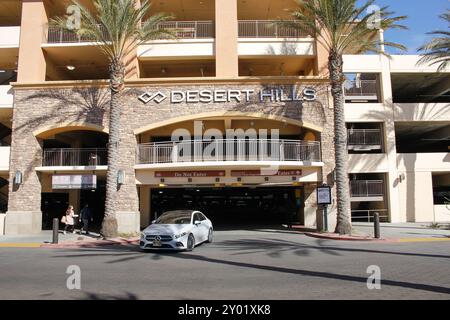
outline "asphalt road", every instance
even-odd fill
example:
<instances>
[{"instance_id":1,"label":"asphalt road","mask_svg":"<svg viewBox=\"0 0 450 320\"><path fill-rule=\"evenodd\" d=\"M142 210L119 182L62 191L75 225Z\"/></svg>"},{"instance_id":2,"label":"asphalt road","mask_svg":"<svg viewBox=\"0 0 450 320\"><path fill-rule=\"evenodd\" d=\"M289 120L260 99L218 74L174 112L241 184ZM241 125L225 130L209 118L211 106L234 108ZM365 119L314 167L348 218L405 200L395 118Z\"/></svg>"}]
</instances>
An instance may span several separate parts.
<instances>
[{"instance_id":1,"label":"asphalt road","mask_svg":"<svg viewBox=\"0 0 450 320\"><path fill-rule=\"evenodd\" d=\"M143 253L135 246L114 246L91 249L0 248L0 299L276 299L450 299L450 241L441 242L387 243L342 242L310 238L301 234L284 231L216 231L214 243L201 245L189 253ZM381 290L368 290L367 285L367 268L372 265L379 266L381 271ZM81 271L81 290L69 290L66 285L69 275L65 272L70 265L79 266Z\"/></svg>"}]
</instances>

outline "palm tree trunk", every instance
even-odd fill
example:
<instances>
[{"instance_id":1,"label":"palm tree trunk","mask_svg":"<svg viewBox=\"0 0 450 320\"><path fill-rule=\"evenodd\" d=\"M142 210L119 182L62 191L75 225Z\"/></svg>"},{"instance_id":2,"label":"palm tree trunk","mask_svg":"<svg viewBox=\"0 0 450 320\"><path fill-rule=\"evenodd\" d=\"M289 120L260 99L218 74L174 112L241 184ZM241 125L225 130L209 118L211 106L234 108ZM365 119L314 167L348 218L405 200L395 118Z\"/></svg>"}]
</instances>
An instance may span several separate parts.
<instances>
[{"instance_id":1,"label":"palm tree trunk","mask_svg":"<svg viewBox=\"0 0 450 320\"><path fill-rule=\"evenodd\" d=\"M105 215L103 220L101 233L104 238L113 238L118 236L118 227L116 215L116 209L115 202L117 190L117 183L119 150L118 150L120 139L120 119L121 111L118 102L119 97L124 85L125 68L122 62L118 61L112 61L110 68L110 83L111 93L110 108L109 131L108 156L108 165L106 185Z\"/></svg>"},{"instance_id":2,"label":"palm tree trunk","mask_svg":"<svg viewBox=\"0 0 450 320\"><path fill-rule=\"evenodd\" d=\"M337 199L337 223L335 232L341 234L351 234L352 228L350 218L350 194L348 176L347 137L344 108L343 79L344 79L343 68L343 60L342 56L334 52L330 52L329 59L329 68L332 94L334 105L334 120L335 142L335 168Z\"/></svg>"}]
</instances>

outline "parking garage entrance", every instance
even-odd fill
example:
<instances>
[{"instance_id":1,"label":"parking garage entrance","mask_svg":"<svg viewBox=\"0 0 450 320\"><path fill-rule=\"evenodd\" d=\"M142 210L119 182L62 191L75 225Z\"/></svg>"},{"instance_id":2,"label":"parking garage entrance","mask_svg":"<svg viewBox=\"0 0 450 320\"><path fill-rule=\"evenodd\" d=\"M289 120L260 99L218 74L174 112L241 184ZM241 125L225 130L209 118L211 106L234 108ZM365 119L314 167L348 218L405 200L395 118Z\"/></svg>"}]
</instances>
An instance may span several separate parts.
<instances>
[{"instance_id":1,"label":"parking garage entrance","mask_svg":"<svg viewBox=\"0 0 450 320\"><path fill-rule=\"evenodd\" d=\"M226 187L224 188L175 188L153 189L151 193L151 219L155 219L165 211L184 209L200 210L212 221L215 228L220 229L239 227L262 227L267 226L274 227L286 224L302 224L303 213L302 187L278 187L274 188L264 187Z\"/></svg>"},{"instance_id":2,"label":"parking garage entrance","mask_svg":"<svg viewBox=\"0 0 450 320\"><path fill-rule=\"evenodd\" d=\"M97 185L95 189L77 190L64 191L62 190L42 193L41 210L43 215L42 222L42 230L51 230L52 228L53 219L58 217L59 221L65 213L69 205L74 206L74 211L76 215L79 215L81 210L85 204L89 205L92 215L93 220L89 227L91 231L97 232L100 230L104 215L106 191L106 181L102 178L97 181ZM79 229L80 225L77 219L76 224L76 229ZM64 228L64 225L60 224L60 228Z\"/></svg>"}]
</instances>

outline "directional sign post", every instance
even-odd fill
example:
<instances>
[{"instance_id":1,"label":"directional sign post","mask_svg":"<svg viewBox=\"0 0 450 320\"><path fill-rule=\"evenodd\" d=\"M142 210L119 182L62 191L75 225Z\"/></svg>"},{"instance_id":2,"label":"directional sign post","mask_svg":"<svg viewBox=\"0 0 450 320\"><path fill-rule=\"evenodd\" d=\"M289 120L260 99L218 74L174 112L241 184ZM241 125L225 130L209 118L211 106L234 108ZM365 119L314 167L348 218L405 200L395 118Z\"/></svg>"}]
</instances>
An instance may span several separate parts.
<instances>
[{"instance_id":1,"label":"directional sign post","mask_svg":"<svg viewBox=\"0 0 450 320\"><path fill-rule=\"evenodd\" d=\"M327 232L328 230L328 219L327 214L328 216L327 210L327 206L331 204L332 204L331 191L331 187L326 185L327 184L323 184L323 185L317 188L317 204L323 206L323 211L324 217L323 221L324 221L323 231Z\"/></svg>"}]
</instances>

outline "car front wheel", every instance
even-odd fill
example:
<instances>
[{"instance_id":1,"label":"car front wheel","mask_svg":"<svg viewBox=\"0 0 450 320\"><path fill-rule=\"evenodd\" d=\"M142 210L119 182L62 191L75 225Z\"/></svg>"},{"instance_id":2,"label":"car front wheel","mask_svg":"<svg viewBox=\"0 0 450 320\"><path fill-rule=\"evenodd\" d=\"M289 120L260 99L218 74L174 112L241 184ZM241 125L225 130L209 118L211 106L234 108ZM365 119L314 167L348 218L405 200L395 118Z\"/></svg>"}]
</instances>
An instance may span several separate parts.
<instances>
[{"instance_id":1,"label":"car front wheel","mask_svg":"<svg viewBox=\"0 0 450 320\"><path fill-rule=\"evenodd\" d=\"M190 234L187 241L187 249L185 250L190 251L192 251L194 249L195 245L195 239L193 235L191 234Z\"/></svg>"},{"instance_id":2,"label":"car front wheel","mask_svg":"<svg viewBox=\"0 0 450 320\"><path fill-rule=\"evenodd\" d=\"M212 243L213 241L213 230L211 227L209 230L208 236L207 243Z\"/></svg>"}]
</instances>

